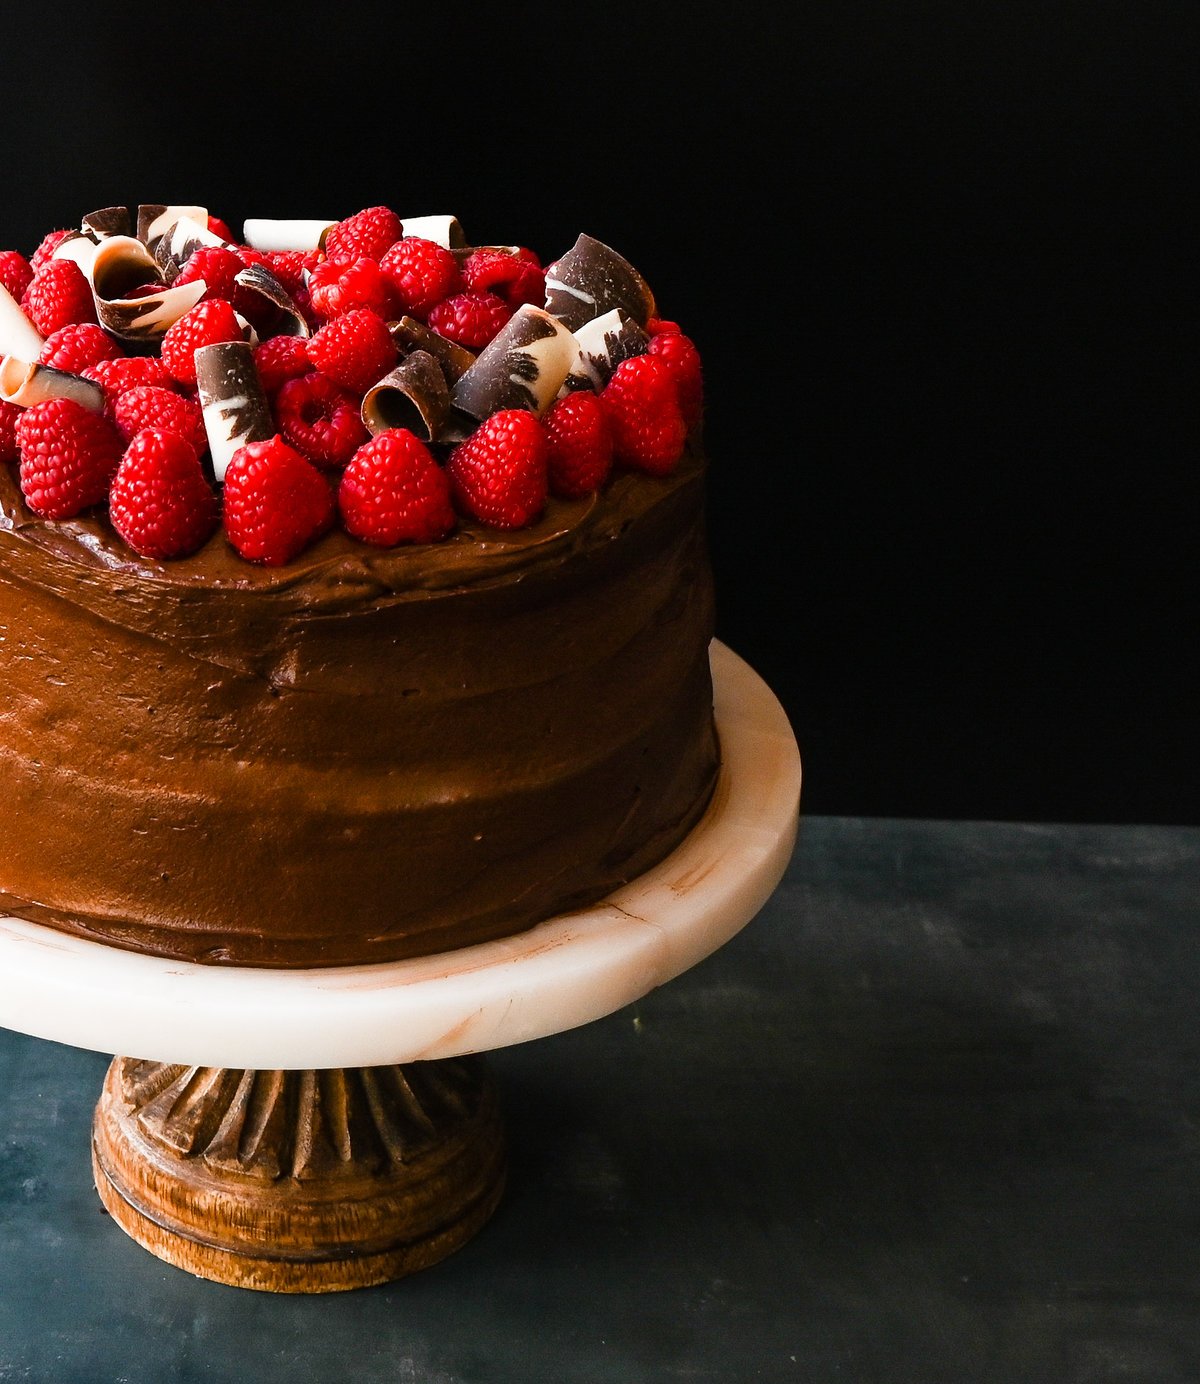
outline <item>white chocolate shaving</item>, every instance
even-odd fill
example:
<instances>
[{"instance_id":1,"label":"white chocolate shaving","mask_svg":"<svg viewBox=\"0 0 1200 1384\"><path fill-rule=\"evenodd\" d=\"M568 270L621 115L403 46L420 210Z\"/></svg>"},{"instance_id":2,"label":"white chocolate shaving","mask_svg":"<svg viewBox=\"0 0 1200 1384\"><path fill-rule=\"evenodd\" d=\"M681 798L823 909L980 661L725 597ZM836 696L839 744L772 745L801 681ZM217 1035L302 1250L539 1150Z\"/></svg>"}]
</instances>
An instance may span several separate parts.
<instances>
[{"instance_id":1,"label":"white chocolate shaving","mask_svg":"<svg viewBox=\"0 0 1200 1384\"><path fill-rule=\"evenodd\" d=\"M456 248L465 246L466 240L458 219L452 215L430 215L410 218L401 218L404 235L419 237L436 243L446 248Z\"/></svg>"},{"instance_id":2,"label":"white chocolate shaving","mask_svg":"<svg viewBox=\"0 0 1200 1384\"><path fill-rule=\"evenodd\" d=\"M309 251L321 248L326 234L337 222L333 220L303 219L247 219L244 223L243 235L246 244L263 252L280 251Z\"/></svg>"},{"instance_id":3,"label":"white chocolate shaving","mask_svg":"<svg viewBox=\"0 0 1200 1384\"><path fill-rule=\"evenodd\" d=\"M57 398L70 399L93 412L102 413L105 401L102 388L94 382L56 368L34 363L29 363L10 355L0 365L0 400L25 408Z\"/></svg>"},{"instance_id":4,"label":"white chocolate shaving","mask_svg":"<svg viewBox=\"0 0 1200 1384\"><path fill-rule=\"evenodd\" d=\"M86 234L77 234L63 240L53 251L52 258L72 261L77 264L86 276L90 277L91 266L99 249L99 243Z\"/></svg>"},{"instance_id":5,"label":"white chocolate shaving","mask_svg":"<svg viewBox=\"0 0 1200 1384\"><path fill-rule=\"evenodd\" d=\"M4 286L0 283L0 355L17 357L22 360L36 360L42 350L44 339L13 297Z\"/></svg>"}]
</instances>

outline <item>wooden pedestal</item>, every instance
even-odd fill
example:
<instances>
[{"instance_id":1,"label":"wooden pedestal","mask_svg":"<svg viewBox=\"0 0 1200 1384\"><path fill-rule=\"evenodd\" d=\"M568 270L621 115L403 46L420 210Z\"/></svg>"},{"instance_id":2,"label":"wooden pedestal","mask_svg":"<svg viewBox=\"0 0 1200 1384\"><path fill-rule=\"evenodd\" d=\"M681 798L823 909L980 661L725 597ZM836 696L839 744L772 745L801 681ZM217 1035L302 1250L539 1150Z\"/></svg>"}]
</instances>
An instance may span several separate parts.
<instances>
[{"instance_id":1,"label":"wooden pedestal","mask_svg":"<svg viewBox=\"0 0 1200 1384\"><path fill-rule=\"evenodd\" d=\"M179 1066L117 1057L110 1066L93 1125L93 1164L97 1188L106 1208L129 1235L159 1258L209 1280L265 1291L311 1293L345 1290L386 1282L431 1265L460 1247L485 1223L499 1202L504 1180L504 1140L495 1086L477 1057L328 1071L261 1071Z\"/></svg>"}]
</instances>

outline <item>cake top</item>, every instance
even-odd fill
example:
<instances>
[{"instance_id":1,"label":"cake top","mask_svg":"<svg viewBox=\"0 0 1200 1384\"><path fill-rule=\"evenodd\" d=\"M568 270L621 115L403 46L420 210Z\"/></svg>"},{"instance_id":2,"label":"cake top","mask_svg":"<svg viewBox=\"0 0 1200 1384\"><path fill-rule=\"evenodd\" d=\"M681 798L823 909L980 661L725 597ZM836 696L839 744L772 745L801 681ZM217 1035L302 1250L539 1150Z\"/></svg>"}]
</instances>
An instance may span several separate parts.
<instances>
[{"instance_id":1,"label":"cake top","mask_svg":"<svg viewBox=\"0 0 1200 1384\"><path fill-rule=\"evenodd\" d=\"M454 216L402 218L382 206L340 220L247 220L239 243L225 223L198 206L107 207L83 217L78 230L51 231L28 261L14 250L0 253L0 524L11 529L39 521L112 567L124 552L160 563L211 551L225 581L235 566L286 567L332 528L341 532L326 561L369 568L371 551L414 545L442 548L421 569L457 571L465 548L509 557L551 541L596 511L598 496L625 497L631 476L674 477L701 416L700 355L675 323L662 319L643 275L614 250L586 234L548 267L522 246L471 246Z\"/></svg>"}]
</instances>

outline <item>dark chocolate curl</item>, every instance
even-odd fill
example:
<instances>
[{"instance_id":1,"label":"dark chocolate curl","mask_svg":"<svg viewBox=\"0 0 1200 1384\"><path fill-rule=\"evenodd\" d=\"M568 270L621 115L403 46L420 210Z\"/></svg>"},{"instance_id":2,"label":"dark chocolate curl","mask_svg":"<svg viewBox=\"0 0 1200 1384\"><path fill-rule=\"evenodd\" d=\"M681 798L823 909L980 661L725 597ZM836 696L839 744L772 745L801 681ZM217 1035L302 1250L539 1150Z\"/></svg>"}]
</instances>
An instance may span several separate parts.
<instances>
[{"instance_id":1,"label":"dark chocolate curl","mask_svg":"<svg viewBox=\"0 0 1200 1384\"><path fill-rule=\"evenodd\" d=\"M81 223L81 230L98 240L116 236L130 236L132 232L132 219L128 207L105 207L83 216Z\"/></svg>"},{"instance_id":2,"label":"dark chocolate curl","mask_svg":"<svg viewBox=\"0 0 1200 1384\"><path fill-rule=\"evenodd\" d=\"M393 340L403 356L415 350L423 350L432 355L440 364L448 382L452 385L474 364L476 357L474 353L438 334L416 319L407 316L388 324Z\"/></svg>"},{"instance_id":3,"label":"dark chocolate curl","mask_svg":"<svg viewBox=\"0 0 1200 1384\"><path fill-rule=\"evenodd\" d=\"M276 434L276 430L256 366L251 346L244 342L227 342L202 347L195 352L198 391L216 479L223 482L229 464L238 450L249 443L268 440Z\"/></svg>"},{"instance_id":4,"label":"dark chocolate curl","mask_svg":"<svg viewBox=\"0 0 1200 1384\"><path fill-rule=\"evenodd\" d=\"M618 307L642 327L656 311L653 294L639 272L612 248L582 233L570 251L548 268L546 282L546 308L574 332L590 320Z\"/></svg>"},{"instance_id":5,"label":"dark chocolate curl","mask_svg":"<svg viewBox=\"0 0 1200 1384\"><path fill-rule=\"evenodd\" d=\"M277 334L308 338L312 332L301 311L277 277L264 266L256 264L247 267L235 275L235 282L261 296L276 307L283 313L286 320Z\"/></svg>"},{"instance_id":6,"label":"dark chocolate curl","mask_svg":"<svg viewBox=\"0 0 1200 1384\"><path fill-rule=\"evenodd\" d=\"M554 316L532 305L523 305L454 386L452 397L455 408L481 421L497 411L510 408L527 409L539 415L554 401L579 352L575 338Z\"/></svg>"},{"instance_id":7,"label":"dark chocolate curl","mask_svg":"<svg viewBox=\"0 0 1200 1384\"><path fill-rule=\"evenodd\" d=\"M416 350L369 390L363 400L361 414L364 423L373 435L394 428L406 428L426 443L438 439L445 428L450 415L450 395L442 368L434 357L426 351Z\"/></svg>"},{"instance_id":8,"label":"dark chocolate curl","mask_svg":"<svg viewBox=\"0 0 1200 1384\"><path fill-rule=\"evenodd\" d=\"M564 388L567 393L583 389L602 390L622 361L647 353L650 339L646 332L620 309L614 309L585 324L574 333L580 353L572 367Z\"/></svg>"},{"instance_id":9,"label":"dark chocolate curl","mask_svg":"<svg viewBox=\"0 0 1200 1384\"><path fill-rule=\"evenodd\" d=\"M114 236L101 242L87 270L91 283L99 321L111 333L129 341L151 343L158 341L172 325L202 298L207 286L200 280L175 288L164 286L159 293L136 298L125 297L131 290L162 278L153 257L141 242L130 237Z\"/></svg>"}]
</instances>

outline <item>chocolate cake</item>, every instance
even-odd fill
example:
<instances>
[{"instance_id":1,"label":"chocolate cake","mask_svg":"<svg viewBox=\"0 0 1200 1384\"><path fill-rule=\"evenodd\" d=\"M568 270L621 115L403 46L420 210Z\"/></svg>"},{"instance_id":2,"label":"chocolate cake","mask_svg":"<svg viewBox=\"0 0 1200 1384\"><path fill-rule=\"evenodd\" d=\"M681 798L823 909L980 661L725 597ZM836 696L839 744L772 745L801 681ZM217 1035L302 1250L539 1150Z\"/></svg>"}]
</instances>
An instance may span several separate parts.
<instances>
[{"instance_id":1,"label":"chocolate cake","mask_svg":"<svg viewBox=\"0 0 1200 1384\"><path fill-rule=\"evenodd\" d=\"M400 379L395 400L375 386L359 393L373 439L342 472L324 468L335 512L287 559L245 560L232 527L233 484L288 449L279 436L230 447L229 410L204 409L211 454L202 459L209 487L225 479L226 523L181 556L146 556L151 527L116 496L64 517L48 517L37 399L16 422L18 462L0 466L0 910L135 950L203 962L263 966L316 966L394 960L503 936L599 898L669 854L706 809L719 766L707 656L713 599L703 529L704 456L695 429L665 465L659 414L642 427L661 369L631 370L638 410L617 391L596 415L612 423L616 468L582 494L567 474L588 452L556 430L554 408L580 391L601 399L625 359L648 361L657 326L649 299L614 332L589 333L555 380L508 368L492 381L470 369L489 352L433 330L440 314L390 311ZM381 486L380 438L412 452L422 431L453 506L453 530L429 541L382 541L348 532L350 472ZM471 490L474 463L506 454L479 442L495 422L524 409L550 438L536 517L508 524ZM511 304L505 332L517 347L577 328L534 304ZM570 279L548 270L546 303L588 304L581 327L615 310L602 289ZM161 428L130 437L121 467L141 467L121 495L144 495L151 460L173 454ZM315 338L323 320L289 294L269 323L300 322ZM626 303L645 286L633 270L613 291ZM469 257L446 217L445 246L461 266ZM426 347L440 372L429 400L430 360L399 369ZM261 328L237 348L264 363ZM300 252L276 245L260 253L269 278L277 256ZM95 368L65 375L104 382L110 372ZM126 416L106 393L103 417Z\"/></svg>"}]
</instances>

